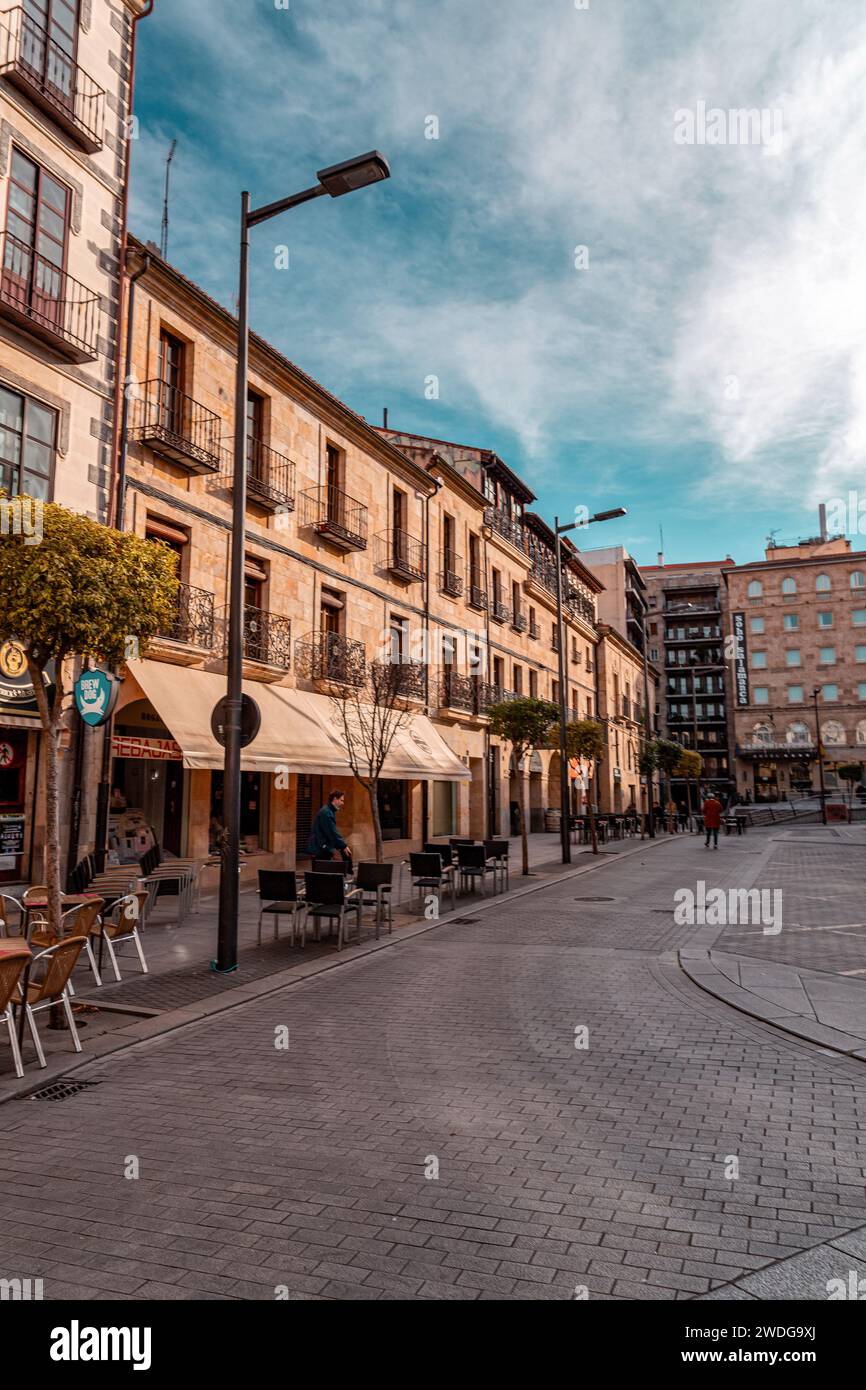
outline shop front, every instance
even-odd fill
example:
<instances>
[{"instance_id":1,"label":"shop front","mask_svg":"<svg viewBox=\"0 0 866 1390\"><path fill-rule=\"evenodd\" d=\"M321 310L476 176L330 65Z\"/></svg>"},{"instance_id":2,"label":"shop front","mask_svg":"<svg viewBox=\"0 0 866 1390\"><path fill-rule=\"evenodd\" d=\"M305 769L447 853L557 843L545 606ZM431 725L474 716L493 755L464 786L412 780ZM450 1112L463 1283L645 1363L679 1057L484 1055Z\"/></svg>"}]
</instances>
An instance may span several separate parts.
<instances>
[{"instance_id":1,"label":"shop front","mask_svg":"<svg viewBox=\"0 0 866 1390\"><path fill-rule=\"evenodd\" d=\"M0 645L0 887L30 881L38 838L37 811L37 793L41 744L41 727L33 686L28 673L25 652L20 643L7 641ZM50 668L45 681L50 690Z\"/></svg>"}]
</instances>

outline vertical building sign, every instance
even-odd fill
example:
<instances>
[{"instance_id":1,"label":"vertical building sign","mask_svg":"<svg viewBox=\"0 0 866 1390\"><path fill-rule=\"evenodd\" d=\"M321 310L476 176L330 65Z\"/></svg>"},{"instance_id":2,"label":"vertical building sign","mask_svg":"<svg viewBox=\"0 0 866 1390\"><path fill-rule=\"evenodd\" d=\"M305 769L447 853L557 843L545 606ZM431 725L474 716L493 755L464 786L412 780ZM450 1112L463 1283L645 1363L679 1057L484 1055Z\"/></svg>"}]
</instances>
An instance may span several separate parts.
<instances>
[{"instance_id":1,"label":"vertical building sign","mask_svg":"<svg viewBox=\"0 0 866 1390\"><path fill-rule=\"evenodd\" d=\"M736 612L732 615L733 621L736 703L738 707L749 706L749 685L745 620L745 612Z\"/></svg>"}]
</instances>

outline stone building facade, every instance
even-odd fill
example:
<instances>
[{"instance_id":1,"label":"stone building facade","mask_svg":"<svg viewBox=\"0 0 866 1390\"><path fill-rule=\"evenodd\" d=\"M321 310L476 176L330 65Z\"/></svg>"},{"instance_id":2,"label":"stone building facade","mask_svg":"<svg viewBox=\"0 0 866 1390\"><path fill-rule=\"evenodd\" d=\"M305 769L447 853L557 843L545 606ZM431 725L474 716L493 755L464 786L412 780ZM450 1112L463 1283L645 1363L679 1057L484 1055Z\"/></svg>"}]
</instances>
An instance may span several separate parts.
<instances>
[{"instance_id":1,"label":"stone building facade","mask_svg":"<svg viewBox=\"0 0 866 1390\"><path fill-rule=\"evenodd\" d=\"M148 0L31 0L0 12L0 489L53 501L108 522L116 411L121 280L129 157L134 131L130 118L136 22L153 7ZM42 842L40 732L30 689L20 675L21 653L13 642L0 652L0 807L6 852L0 854L0 886L32 877L39 869ZM94 804L80 792L97 778L102 735L89 733L67 713L61 782L65 812L62 852L71 859L92 842ZM75 670L62 672L64 690L68 690Z\"/></svg>"}]
</instances>

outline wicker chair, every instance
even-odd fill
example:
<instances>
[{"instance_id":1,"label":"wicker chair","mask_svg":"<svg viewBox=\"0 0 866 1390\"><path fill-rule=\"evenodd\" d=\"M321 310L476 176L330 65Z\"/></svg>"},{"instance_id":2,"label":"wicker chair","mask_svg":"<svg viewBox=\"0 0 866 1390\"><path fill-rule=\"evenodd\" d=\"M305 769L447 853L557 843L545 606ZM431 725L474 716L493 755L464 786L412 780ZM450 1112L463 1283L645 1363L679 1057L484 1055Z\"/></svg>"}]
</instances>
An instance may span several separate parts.
<instances>
[{"instance_id":1,"label":"wicker chair","mask_svg":"<svg viewBox=\"0 0 866 1390\"><path fill-rule=\"evenodd\" d=\"M117 951L129 942L133 944L138 955L142 973L149 973L139 934L139 928L149 895L146 890L129 894L115 903L108 914L103 918L102 932L116 980L121 980L117 959Z\"/></svg>"},{"instance_id":2,"label":"wicker chair","mask_svg":"<svg viewBox=\"0 0 866 1390\"><path fill-rule=\"evenodd\" d=\"M47 1065L35 1021L35 1014L58 1003L63 1006L75 1053L82 1051L69 996L70 977L81 952L87 943L87 938L82 936L69 936L49 947L31 959L29 975L16 992L15 1005L23 1007L41 1068Z\"/></svg>"},{"instance_id":3,"label":"wicker chair","mask_svg":"<svg viewBox=\"0 0 866 1390\"><path fill-rule=\"evenodd\" d=\"M104 901L100 898L95 898L89 902L75 907L64 913L61 918L59 935L54 934L46 921L35 924L30 936L31 945L49 947L69 937L83 937L88 960L97 986L101 986L102 982L91 942L91 936L99 936L102 928L100 915L104 906ZM69 984L69 993L74 996L75 992L71 978Z\"/></svg>"},{"instance_id":4,"label":"wicker chair","mask_svg":"<svg viewBox=\"0 0 866 1390\"><path fill-rule=\"evenodd\" d=\"M23 1076L23 1068L12 1002L22 976L32 958L28 947L23 943L0 954L0 1024L6 1023L16 1074L19 1078Z\"/></svg>"},{"instance_id":5,"label":"wicker chair","mask_svg":"<svg viewBox=\"0 0 866 1390\"><path fill-rule=\"evenodd\" d=\"M24 936L23 927L24 913L21 902L12 896L0 893L0 938L7 937L20 937Z\"/></svg>"}]
</instances>

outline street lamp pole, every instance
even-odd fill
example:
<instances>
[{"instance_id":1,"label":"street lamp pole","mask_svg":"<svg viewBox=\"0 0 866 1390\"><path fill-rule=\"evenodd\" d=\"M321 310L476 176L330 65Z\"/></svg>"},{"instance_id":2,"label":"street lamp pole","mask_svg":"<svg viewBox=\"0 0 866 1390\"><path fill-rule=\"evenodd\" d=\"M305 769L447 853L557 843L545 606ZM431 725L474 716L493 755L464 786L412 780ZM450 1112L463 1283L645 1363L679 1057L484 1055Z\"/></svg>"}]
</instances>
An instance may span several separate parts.
<instances>
[{"instance_id":1,"label":"street lamp pole","mask_svg":"<svg viewBox=\"0 0 866 1390\"><path fill-rule=\"evenodd\" d=\"M822 824L827 825L826 795L822 748L821 743L820 719L818 708L818 697L820 693L820 687L814 687L813 696L815 711L816 737L816 745L819 773Z\"/></svg>"},{"instance_id":2,"label":"street lamp pole","mask_svg":"<svg viewBox=\"0 0 866 1390\"><path fill-rule=\"evenodd\" d=\"M217 973L229 973L237 969L237 946L240 858L241 766L243 690L242 686L244 613L243 605L248 427L247 403L249 359L249 234L251 227L325 194L335 198L390 177L389 164L377 150L318 172L316 186L253 210L248 191L241 194L237 357L233 475L233 502L228 623L227 692L223 707L224 775L217 955L211 966Z\"/></svg>"},{"instance_id":3,"label":"street lamp pole","mask_svg":"<svg viewBox=\"0 0 866 1390\"><path fill-rule=\"evenodd\" d=\"M557 639L558 657L560 772L560 798L561 806L560 825L562 861L565 865L571 862L570 821L570 795L566 738L567 710L567 686L561 552L561 536L576 528L626 515L626 508L616 508L593 515L584 522L574 522L561 525L557 516L554 523L555 547Z\"/></svg>"}]
</instances>

